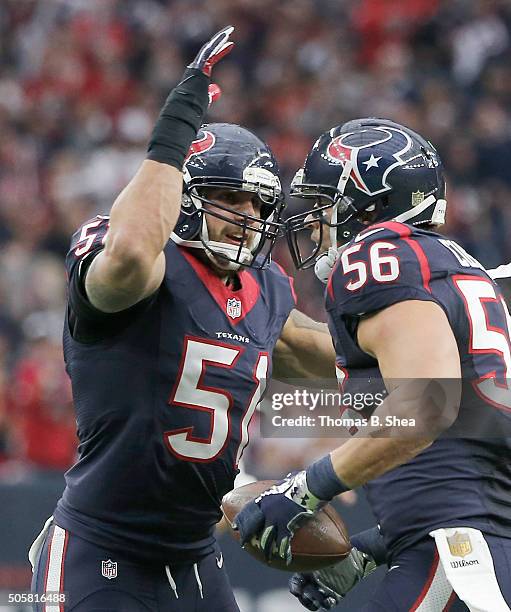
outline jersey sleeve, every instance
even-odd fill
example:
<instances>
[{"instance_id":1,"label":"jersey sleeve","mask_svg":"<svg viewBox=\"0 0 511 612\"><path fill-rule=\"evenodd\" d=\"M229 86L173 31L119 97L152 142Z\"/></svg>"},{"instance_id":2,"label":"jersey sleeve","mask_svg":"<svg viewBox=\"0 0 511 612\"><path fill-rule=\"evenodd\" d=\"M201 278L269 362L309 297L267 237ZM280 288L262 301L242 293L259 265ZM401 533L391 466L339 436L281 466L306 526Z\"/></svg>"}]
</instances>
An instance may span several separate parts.
<instances>
[{"instance_id":1,"label":"jersey sleeve","mask_svg":"<svg viewBox=\"0 0 511 612\"><path fill-rule=\"evenodd\" d=\"M75 339L84 342L94 342L117 333L127 325L137 313L146 308L152 299L148 298L123 311L114 313L106 313L99 310L90 303L85 290L85 276L93 260L103 249L109 226L109 217L103 216L98 216L84 223L72 237L70 248L66 257L66 270L68 281L68 323L71 334Z\"/></svg>"},{"instance_id":2,"label":"jersey sleeve","mask_svg":"<svg viewBox=\"0 0 511 612\"><path fill-rule=\"evenodd\" d=\"M296 307L297 299L294 287L294 281L293 277L289 276L284 269L277 262L272 262L271 266L273 267L276 279L276 283L279 289L278 292L278 311L287 319L291 311Z\"/></svg>"},{"instance_id":3,"label":"jersey sleeve","mask_svg":"<svg viewBox=\"0 0 511 612\"><path fill-rule=\"evenodd\" d=\"M431 274L427 253L427 246L418 238L414 237L412 228L402 224L395 223L396 229L391 231L384 227L381 231L369 230L359 236L343 250L330 278L327 290L329 299L343 315L359 316L377 311L402 301L411 300L437 301L430 288Z\"/></svg>"},{"instance_id":4,"label":"jersey sleeve","mask_svg":"<svg viewBox=\"0 0 511 612\"><path fill-rule=\"evenodd\" d=\"M83 224L72 237L70 247L66 259L66 271L68 279L68 303L70 308L76 316L90 320L101 319L103 314L91 305L85 293L84 281L87 270L96 255L103 250L109 224L109 217L98 216Z\"/></svg>"}]
</instances>

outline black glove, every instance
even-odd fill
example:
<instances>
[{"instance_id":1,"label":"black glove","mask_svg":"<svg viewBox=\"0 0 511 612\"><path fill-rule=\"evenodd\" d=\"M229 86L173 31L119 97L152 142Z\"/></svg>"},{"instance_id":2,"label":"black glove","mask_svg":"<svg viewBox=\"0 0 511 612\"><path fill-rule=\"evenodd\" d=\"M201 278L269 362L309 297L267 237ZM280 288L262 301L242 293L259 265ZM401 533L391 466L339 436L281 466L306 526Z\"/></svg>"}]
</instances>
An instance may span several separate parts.
<instances>
[{"instance_id":1,"label":"black glove","mask_svg":"<svg viewBox=\"0 0 511 612\"><path fill-rule=\"evenodd\" d=\"M246 504L235 518L235 528L239 529L241 545L252 540L254 536L260 538L260 545L267 560L276 554L286 561L289 566L292 559L291 540L296 530L335 496L349 489L336 473L333 466L330 454L311 464L306 470L288 474L286 478L280 481L262 493L254 500Z\"/></svg>"},{"instance_id":2,"label":"black glove","mask_svg":"<svg viewBox=\"0 0 511 612\"><path fill-rule=\"evenodd\" d=\"M346 594L359 582L375 570L377 566L373 558L353 547L349 555L339 563L310 573L294 573L289 582L289 590L307 610L315 611L321 608L328 610L337 605Z\"/></svg>"},{"instance_id":3,"label":"black glove","mask_svg":"<svg viewBox=\"0 0 511 612\"><path fill-rule=\"evenodd\" d=\"M303 471L288 474L286 478L280 481L265 491L254 500L246 504L234 519L235 528L239 530L241 546L251 541L253 537L258 537L260 541L260 546L267 560L277 555L284 559L288 565L292 561L291 540L297 528L306 520L311 518L315 512L328 502L318 499L310 490L307 485L306 473L304 469Z\"/></svg>"}]
</instances>

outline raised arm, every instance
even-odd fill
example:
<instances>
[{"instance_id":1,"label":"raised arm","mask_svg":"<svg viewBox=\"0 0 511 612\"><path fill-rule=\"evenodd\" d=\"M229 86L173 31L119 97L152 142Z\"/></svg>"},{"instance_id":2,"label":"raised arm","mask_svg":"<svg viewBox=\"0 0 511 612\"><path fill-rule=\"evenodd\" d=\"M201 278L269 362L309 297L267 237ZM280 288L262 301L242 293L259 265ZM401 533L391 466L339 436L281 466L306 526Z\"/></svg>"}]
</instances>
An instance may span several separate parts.
<instances>
[{"instance_id":1,"label":"raised arm","mask_svg":"<svg viewBox=\"0 0 511 612\"><path fill-rule=\"evenodd\" d=\"M105 240L105 248L95 257L88 270L85 282L86 293L93 306L104 312L116 312L126 309L154 292L160 285L164 275L165 265L163 250L178 219L181 204L182 174L181 170L188 150L199 129L208 106L208 89L212 66L231 50L233 43L228 40L233 28L229 26L216 34L202 48L192 64L187 68L181 81L168 96L155 125L148 148L148 157L114 203L110 216L110 227Z\"/></svg>"}]
</instances>

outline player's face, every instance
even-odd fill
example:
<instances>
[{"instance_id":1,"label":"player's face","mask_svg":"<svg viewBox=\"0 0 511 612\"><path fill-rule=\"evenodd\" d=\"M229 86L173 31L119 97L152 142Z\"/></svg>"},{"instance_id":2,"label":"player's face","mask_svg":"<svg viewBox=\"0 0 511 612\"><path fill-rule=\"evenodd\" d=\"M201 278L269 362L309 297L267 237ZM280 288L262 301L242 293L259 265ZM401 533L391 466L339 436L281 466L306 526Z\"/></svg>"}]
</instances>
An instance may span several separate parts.
<instances>
[{"instance_id":1,"label":"player's face","mask_svg":"<svg viewBox=\"0 0 511 612\"><path fill-rule=\"evenodd\" d=\"M261 202L257 195L251 192L217 188L211 188L204 192L205 198L220 205L224 208L220 211L215 207L205 202L203 206L221 214L225 218L221 219L209 214L206 218L209 239L213 241L231 244L238 246L242 243L244 247L251 249L254 245L258 233L249 230L244 237L244 229L237 224L244 221L241 214L248 215L255 218L246 220L246 226L250 228L258 224L257 219L261 219ZM220 272L225 273L223 266L219 266ZM230 218L232 223L226 220Z\"/></svg>"},{"instance_id":2,"label":"player's face","mask_svg":"<svg viewBox=\"0 0 511 612\"><path fill-rule=\"evenodd\" d=\"M311 213L304 221L309 224L312 231L310 238L317 246L321 242L318 253L319 255L328 250L331 245L329 226L323 223L322 233L320 227L321 223L315 214ZM332 215L332 208L328 208L318 213L327 223L330 222Z\"/></svg>"},{"instance_id":3,"label":"player's face","mask_svg":"<svg viewBox=\"0 0 511 612\"><path fill-rule=\"evenodd\" d=\"M319 255L327 251L331 245L330 229L329 224L331 220L333 211L333 207L329 207L317 212L317 214L311 213L304 221L309 224L312 231L310 237L313 242L317 245L321 242L318 254ZM367 210L358 215L357 220L363 225L369 226L376 222L377 211L373 205L373 210ZM323 220L323 230L321 233L319 215ZM324 202L318 206L325 206Z\"/></svg>"},{"instance_id":4,"label":"player's face","mask_svg":"<svg viewBox=\"0 0 511 612\"><path fill-rule=\"evenodd\" d=\"M224 210L220 211L223 217L230 218L235 222L239 223L241 219L240 214L245 214L259 219L261 215L261 204L259 199L254 193L242 191L238 191L226 189L211 189L206 194L207 199L218 203L224 207L229 209L229 211ZM210 240L232 244L239 245L243 238L243 228L224 219L220 219L208 214L207 219L208 232ZM255 238L255 232L248 232L245 246L249 248L253 245ZM254 226L257 222L253 220L247 220L247 226ZM205 208L215 209L205 203Z\"/></svg>"}]
</instances>

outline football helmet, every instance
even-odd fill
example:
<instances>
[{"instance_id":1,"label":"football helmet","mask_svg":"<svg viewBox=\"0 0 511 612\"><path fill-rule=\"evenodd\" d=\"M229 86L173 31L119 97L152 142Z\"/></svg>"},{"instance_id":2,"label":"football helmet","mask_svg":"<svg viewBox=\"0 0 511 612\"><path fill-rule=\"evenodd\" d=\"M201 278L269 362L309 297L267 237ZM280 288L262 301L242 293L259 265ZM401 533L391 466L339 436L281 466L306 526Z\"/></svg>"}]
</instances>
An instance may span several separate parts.
<instances>
[{"instance_id":1,"label":"football helmet","mask_svg":"<svg viewBox=\"0 0 511 612\"><path fill-rule=\"evenodd\" d=\"M287 237L292 257L297 268L306 268L313 264L321 248L324 226L328 228L331 245L334 249L350 240L370 224L391 220L417 225L437 226L444 223L446 210L445 183L442 163L434 146L413 130L389 120L374 118L364 118L347 122L322 134L309 152L304 165L296 174L291 186L291 195L311 201L312 205L306 211L289 217L286 223ZM319 227L319 237L316 247L311 252L301 239L302 231Z\"/></svg>"},{"instance_id":2,"label":"football helmet","mask_svg":"<svg viewBox=\"0 0 511 612\"><path fill-rule=\"evenodd\" d=\"M268 264L271 251L278 236L282 234L281 214L284 206L284 200L277 163L269 147L250 131L238 125L223 123L203 124L191 146L183 167L184 183L180 217L170 238L178 244L188 247L203 249L216 266L226 270L235 270L242 266L262 268ZM221 189L225 197L226 191L252 193L256 196L260 216L245 213L225 201L213 200L210 195L215 189ZM208 220L211 216L227 221L233 225L232 242L220 242L209 239Z\"/></svg>"}]
</instances>

